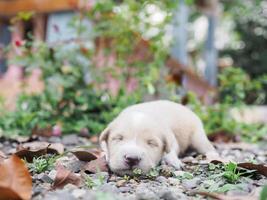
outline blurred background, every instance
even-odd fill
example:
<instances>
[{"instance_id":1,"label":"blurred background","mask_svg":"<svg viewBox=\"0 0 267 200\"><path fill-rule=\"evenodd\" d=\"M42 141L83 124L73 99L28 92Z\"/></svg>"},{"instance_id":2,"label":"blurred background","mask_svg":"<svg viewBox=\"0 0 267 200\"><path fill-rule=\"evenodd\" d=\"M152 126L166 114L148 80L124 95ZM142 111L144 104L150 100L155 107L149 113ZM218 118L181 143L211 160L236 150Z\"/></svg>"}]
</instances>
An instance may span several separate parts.
<instances>
[{"instance_id":1,"label":"blurred background","mask_svg":"<svg viewBox=\"0 0 267 200\"><path fill-rule=\"evenodd\" d=\"M163 1L143 0L138 1L130 0L56 0L0 0L0 135L12 136L33 134L50 136L68 133L77 133L90 135L97 134L126 106L140 102L158 99L169 99L187 105L195 111L203 121L208 134L222 134L234 140L259 141L267 137L267 3L263 0L167 0Z\"/></svg>"}]
</instances>

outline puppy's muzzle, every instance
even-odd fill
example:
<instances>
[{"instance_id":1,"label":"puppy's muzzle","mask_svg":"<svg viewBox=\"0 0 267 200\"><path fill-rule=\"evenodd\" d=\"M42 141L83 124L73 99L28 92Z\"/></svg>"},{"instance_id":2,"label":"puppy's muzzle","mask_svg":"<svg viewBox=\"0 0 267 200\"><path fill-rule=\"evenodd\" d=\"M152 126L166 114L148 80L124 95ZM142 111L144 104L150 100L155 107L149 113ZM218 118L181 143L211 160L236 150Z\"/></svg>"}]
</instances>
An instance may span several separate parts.
<instances>
[{"instance_id":1,"label":"puppy's muzzle","mask_svg":"<svg viewBox=\"0 0 267 200\"><path fill-rule=\"evenodd\" d=\"M124 160L125 164L131 168L138 165L140 163L141 159L140 157L136 156L134 156L124 155Z\"/></svg>"}]
</instances>

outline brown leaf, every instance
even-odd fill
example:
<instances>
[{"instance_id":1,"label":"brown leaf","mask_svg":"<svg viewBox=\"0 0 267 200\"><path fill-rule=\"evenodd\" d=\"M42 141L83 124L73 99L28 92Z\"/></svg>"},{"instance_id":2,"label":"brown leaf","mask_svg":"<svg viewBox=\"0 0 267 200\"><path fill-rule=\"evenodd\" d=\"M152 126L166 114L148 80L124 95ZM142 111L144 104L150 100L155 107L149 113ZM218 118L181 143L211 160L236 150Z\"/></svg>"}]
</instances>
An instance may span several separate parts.
<instances>
[{"instance_id":1,"label":"brown leaf","mask_svg":"<svg viewBox=\"0 0 267 200\"><path fill-rule=\"evenodd\" d=\"M263 175L267 177L267 165L261 164L245 163L238 163L237 166L240 167L250 170L256 170L258 173ZM211 163L215 164L226 163L221 161L221 160L212 160Z\"/></svg>"},{"instance_id":2,"label":"brown leaf","mask_svg":"<svg viewBox=\"0 0 267 200\"><path fill-rule=\"evenodd\" d=\"M51 137L53 135L52 128L53 127L41 128L40 128L37 126L33 128L32 131L32 135L47 137Z\"/></svg>"},{"instance_id":3,"label":"brown leaf","mask_svg":"<svg viewBox=\"0 0 267 200\"><path fill-rule=\"evenodd\" d=\"M210 141L218 143L226 143L231 142L231 143L235 142L239 142L240 140L241 139L237 137L239 136L237 136L225 131L218 131L216 132L215 132L209 135L208 137Z\"/></svg>"},{"instance_id":4,"label":"brown leaf","mask_svg":"<svg viewBox=\"0 0 267 200\"><path fill-rule=\"evenodd\" d=\"M48 153L51 154L60 154L64 153L64 148L63 144L59 143L51 143L43 142L35 141L37 142L33 142L25 143L17 147L17 151L15 154L21 158L25 158L28 162L32 162L33 158L35 157L39 157Z\"/></svg>"},{"instance_id":5,"label":"brown leaf","mask_svg":"<svg viewBox=\"0 0 267 200\"><path fill-rule=\"evenodd\" d=\"M31 199L32 187L32 180L29 172L23 161L18 157L14 155L7 159L2 163L0 165L0 200L19 200L17 199L27 200Z\"/></svg>"},{"instance_id":6,"label":"brown leaf","mask_svg":"<svg viewBox=\"0 0 267 200\"><path fill-rule=\"evenodd\" d=\"M72 172L68 170L63 166L62 165L58 165L57 167L57 171L56 176L52 189L57 189L57 188L61 189L62 188L66 185L68 184L72 184L78 186L80 186L81 182L81 177Z\"/></svg>"},{"instance_id":7,"label":"brown leaf","mask_svg":"<svg viewBox=\"0 0 267 200\"><path fill-rule=\"evenodd\" d=\"M84 161L89 162L98 158L97 154L94 152L89 150L85 150L79 149L81 150L75 150L70 153L73 153L80 161Z\"/></svg>"},{"instance_id":8,"label":"brown leaf","mask_svg":"<svg viewBox=\"0 0 267 200\"><path fill-rule=\"evenodd\" d=\"M238 166L243 168L251 170L255 170L259 173L267 177L267 165L260 164L246 163L239 163Z\"/></svg>"},{"instance_id":9,"label":"brown leaf","mask_svg":"<svg viewBox=\"0 0 267 200\"><path fill-rule=\"evenodd\" d=\"M103 157L105 156L101 157L95 160L93 160L85 165L84 167L84 171L90 173L104 172L108 172L108 167L105 157Z\"/></svg>"}]
</instances>

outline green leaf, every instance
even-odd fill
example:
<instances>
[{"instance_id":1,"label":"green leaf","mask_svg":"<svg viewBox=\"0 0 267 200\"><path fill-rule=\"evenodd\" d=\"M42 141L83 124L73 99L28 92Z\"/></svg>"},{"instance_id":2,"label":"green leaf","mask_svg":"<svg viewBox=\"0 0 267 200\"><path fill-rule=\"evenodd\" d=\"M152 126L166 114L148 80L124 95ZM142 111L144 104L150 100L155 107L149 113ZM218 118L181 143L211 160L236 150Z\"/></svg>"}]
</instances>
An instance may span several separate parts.
<instances>
[{"instance_id":1,"label":"green leaf","mask_svg":"<svg viewBox=\"0 0 267 200\"><path fill-rule=\"evenodd\" d=\"M260 200L267 200L267 185L265 185L262 190L260 196Z\"/></svg>"}]
</instances>

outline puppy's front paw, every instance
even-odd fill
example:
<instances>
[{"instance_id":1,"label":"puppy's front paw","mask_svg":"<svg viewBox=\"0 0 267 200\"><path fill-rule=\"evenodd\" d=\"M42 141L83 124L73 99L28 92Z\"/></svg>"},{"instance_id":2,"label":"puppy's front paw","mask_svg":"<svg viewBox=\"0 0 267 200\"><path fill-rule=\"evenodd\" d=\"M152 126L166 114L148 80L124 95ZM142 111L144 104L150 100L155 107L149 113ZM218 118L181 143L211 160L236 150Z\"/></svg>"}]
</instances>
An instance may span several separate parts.
<instances>
[{"instance_id":1,"label":"puppy's front paw","mask_svg":"<svg viewBox=\"0 0 267 200\"><path fill-rule=\"evenodd\" d=\"M176 157L172 156L171 156L167 154L167 155L164 156L161 162L161 164L164 164L172 167L176 169L177 170L183 169L183 163L175 156Z\"/></svg>"}]
</instances>

